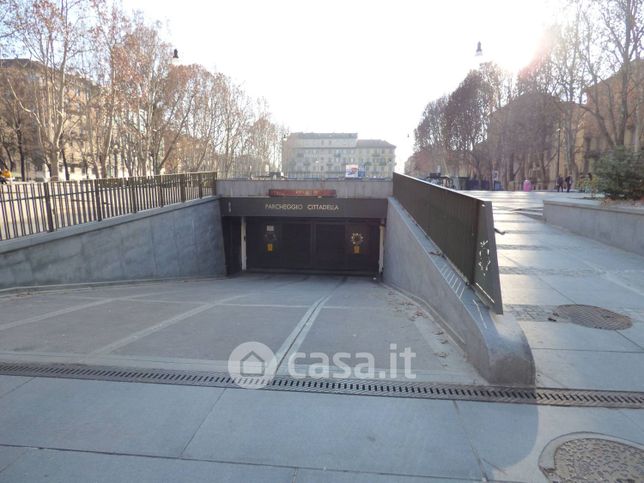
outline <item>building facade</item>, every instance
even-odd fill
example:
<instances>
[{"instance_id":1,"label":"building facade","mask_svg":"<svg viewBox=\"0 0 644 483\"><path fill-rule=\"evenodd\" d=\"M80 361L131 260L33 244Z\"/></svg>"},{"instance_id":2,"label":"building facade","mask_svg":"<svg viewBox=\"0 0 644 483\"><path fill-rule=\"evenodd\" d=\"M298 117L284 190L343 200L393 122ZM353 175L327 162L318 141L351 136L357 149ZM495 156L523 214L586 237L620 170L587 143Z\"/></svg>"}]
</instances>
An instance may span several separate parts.
<instances>
[{"instance_id":1,"label":"building facade","mask_svg":"<svg viewBox=\"0 0 644 483\"><path fill-rule=\"evenodd\" d=\"M622 146L626 149L633 152L639 152L644 144L644 59L639 59L630 63L628 70L622 69L608 79L588 87L585 91L585 112L583 127L583 158L580 167L584 173L592 170L594 164L602 155L616 146Z\"/></svg>"},{"instance_id":2,"label":"building facade","mask_svg":"<svg viewBox=\"0 0 644 483\"><path fill-rule=\"evenodd\" d=\"M334 178L345 177L348 167L357 167L359 177L370 178L391 178L395 167L395 146L383 140L367 139L358 139L358 133L292 133L284 140L282 148L282 170L285 176L290 177L325 178Z\"/></svg>"}]
</instances>

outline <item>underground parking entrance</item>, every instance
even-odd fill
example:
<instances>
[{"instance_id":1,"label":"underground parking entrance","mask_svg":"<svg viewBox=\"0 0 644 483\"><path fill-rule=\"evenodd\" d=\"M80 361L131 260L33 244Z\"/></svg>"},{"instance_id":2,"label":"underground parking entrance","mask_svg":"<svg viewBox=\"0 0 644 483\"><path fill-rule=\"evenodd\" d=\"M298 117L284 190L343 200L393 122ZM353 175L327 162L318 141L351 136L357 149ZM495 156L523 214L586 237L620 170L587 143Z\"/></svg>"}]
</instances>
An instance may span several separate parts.
<instances>
[{"instance_id":1,"label":"underground parking entrance","mask_svg":"<svg viewBox=\"0 0 644 483\"><path fill-rule=\"evenodd\" d=\"M44 312L30 314L36 300L16 300L15 318L1 325L0 359L30 359L37 356L44 362L77 360L80 351L85 363L136 367L152 358L155 365L179 364L219 372L233 349L243 342L257 340L285 356L300 341L307 356L294 359L303 367L319 364L313 353L331 354L368 352L374 355L374 368L386 370L393 352L390 345L418 353L416 368L427 376L471 382L482 378L494 384L533 385L534 366L529 347L516 321L503 318L491 206L480 200L399 175L390 184L346 181L313 185L246 181L222 182L217 196L181 206L140 213L16 243L5 250L19 253L22 273L33 274L30 283L139 281L215 277L210 280L176 285L155 295L134 293L134 287L109 290L110 296L72 292L65 298L43 299ZM42 264L43 252L77 253L56 271ZM455 361L450 361L447 346L454 348ZM245 276L221 278L226 273ZM75 266L76 260L93 261ZM9 314L3 302L3 317ZM52 316L60 325L49 323ZM141 312L152 318L142 320ZM270 345L260 339L265 334Z\"/></svg>"},{"instance_id":2,"label":"underground parking entrance","mask_svg":"<svg viewBox=\"0 0 644 483\"><path fill-rule=\"evenodd\" d=\"M314 190L311 196L283 196L224 198L220 202L227 271L229 275L242 271L255 272L284 272L319 273L375 276L382 272L384 245L384 233L387 205L387 199L352 199L331 197L326 189L327 197Z\"/></svg>"}]
</instances>

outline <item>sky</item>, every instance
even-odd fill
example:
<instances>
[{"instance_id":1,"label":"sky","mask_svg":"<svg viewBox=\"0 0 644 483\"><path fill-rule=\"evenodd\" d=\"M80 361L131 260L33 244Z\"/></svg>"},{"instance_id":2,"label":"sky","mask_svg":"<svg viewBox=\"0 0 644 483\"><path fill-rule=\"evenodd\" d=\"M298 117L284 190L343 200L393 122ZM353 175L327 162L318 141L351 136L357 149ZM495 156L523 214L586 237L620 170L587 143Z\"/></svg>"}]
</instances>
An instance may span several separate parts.
<instances>
[{"instance_id":1,"label":"sky","mask_svg":"<svg viewBox=\"0 0 644 483\"><path fill-rule=\"evenodd\" d=\"M427 103L455 89L470 69L477 67L481 59L475 57L477 42L481 41L485 61L495 61L504 67L516 71L531 60L545 29L557 16L551 0L323 0L184 0L180 2L164 0L122 0L126 9L141 10L149 20L161 20L167 27L167 39L178 49L181 63L199 63L212 70L224 73L243 86L250 96L266 99L275 122L285 125L291 132L357 132L362 139L383 139L396 145L397 171L402 171L405 161L413 152L413 132Z\"/></svg>"}]
</instances>

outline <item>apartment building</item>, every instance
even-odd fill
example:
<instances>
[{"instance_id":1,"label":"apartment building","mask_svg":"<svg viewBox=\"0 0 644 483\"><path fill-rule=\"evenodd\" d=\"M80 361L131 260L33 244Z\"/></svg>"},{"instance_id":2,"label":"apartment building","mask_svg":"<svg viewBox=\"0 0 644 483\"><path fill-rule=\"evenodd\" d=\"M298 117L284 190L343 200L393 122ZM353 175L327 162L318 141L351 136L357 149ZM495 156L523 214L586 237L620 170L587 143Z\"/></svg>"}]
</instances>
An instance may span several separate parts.
<instances>
[{"instance_id":1,"label":"apartment building","mask_svg":"<svg viewBox=\"0 0 644 483\"><path fill-rule=\"evenodd\" d=\"M287 177L334 178L347 176L347 172L355 172L355 177L370 178L391 178L395 167L395 146L385 140L371 139L359 139L357 133L292 133L284 140L282 148L282 170Z\"/></svg>"}]
</instances>

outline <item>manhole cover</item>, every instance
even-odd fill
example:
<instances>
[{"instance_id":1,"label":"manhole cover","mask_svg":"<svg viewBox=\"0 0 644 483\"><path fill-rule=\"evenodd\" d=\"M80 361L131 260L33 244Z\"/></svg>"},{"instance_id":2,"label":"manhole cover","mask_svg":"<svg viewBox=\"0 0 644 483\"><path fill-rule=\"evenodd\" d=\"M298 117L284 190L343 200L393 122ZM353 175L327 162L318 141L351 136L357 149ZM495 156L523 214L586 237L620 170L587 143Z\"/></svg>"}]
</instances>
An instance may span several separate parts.
<instances>
[{"instance_id":1,"label":"manhole cover","mask_svg":"<svg viewBox=\"0 0 644 483\"><path fill-rule=\"evenodd\" d=\"M561 305L554 310L558 315L566 317L573 323L592 328L611 330L623 330L633 326L630 317L595 306L581 305Z\"/></svg>"},{"instance_id":2,"label":"manhole cover","mask_svg":"<svg viewBox=\"0 0 644 483\"><path fill-rule=\"evenodd\" d=\"M540 459L540 467L550 482L604 481L609 482L640 482L644 480L644 451L639 445L635 446L626 441L604 435L588 434L567 435L552 442L544 449Z\"/></svg>"}]
</instances>

